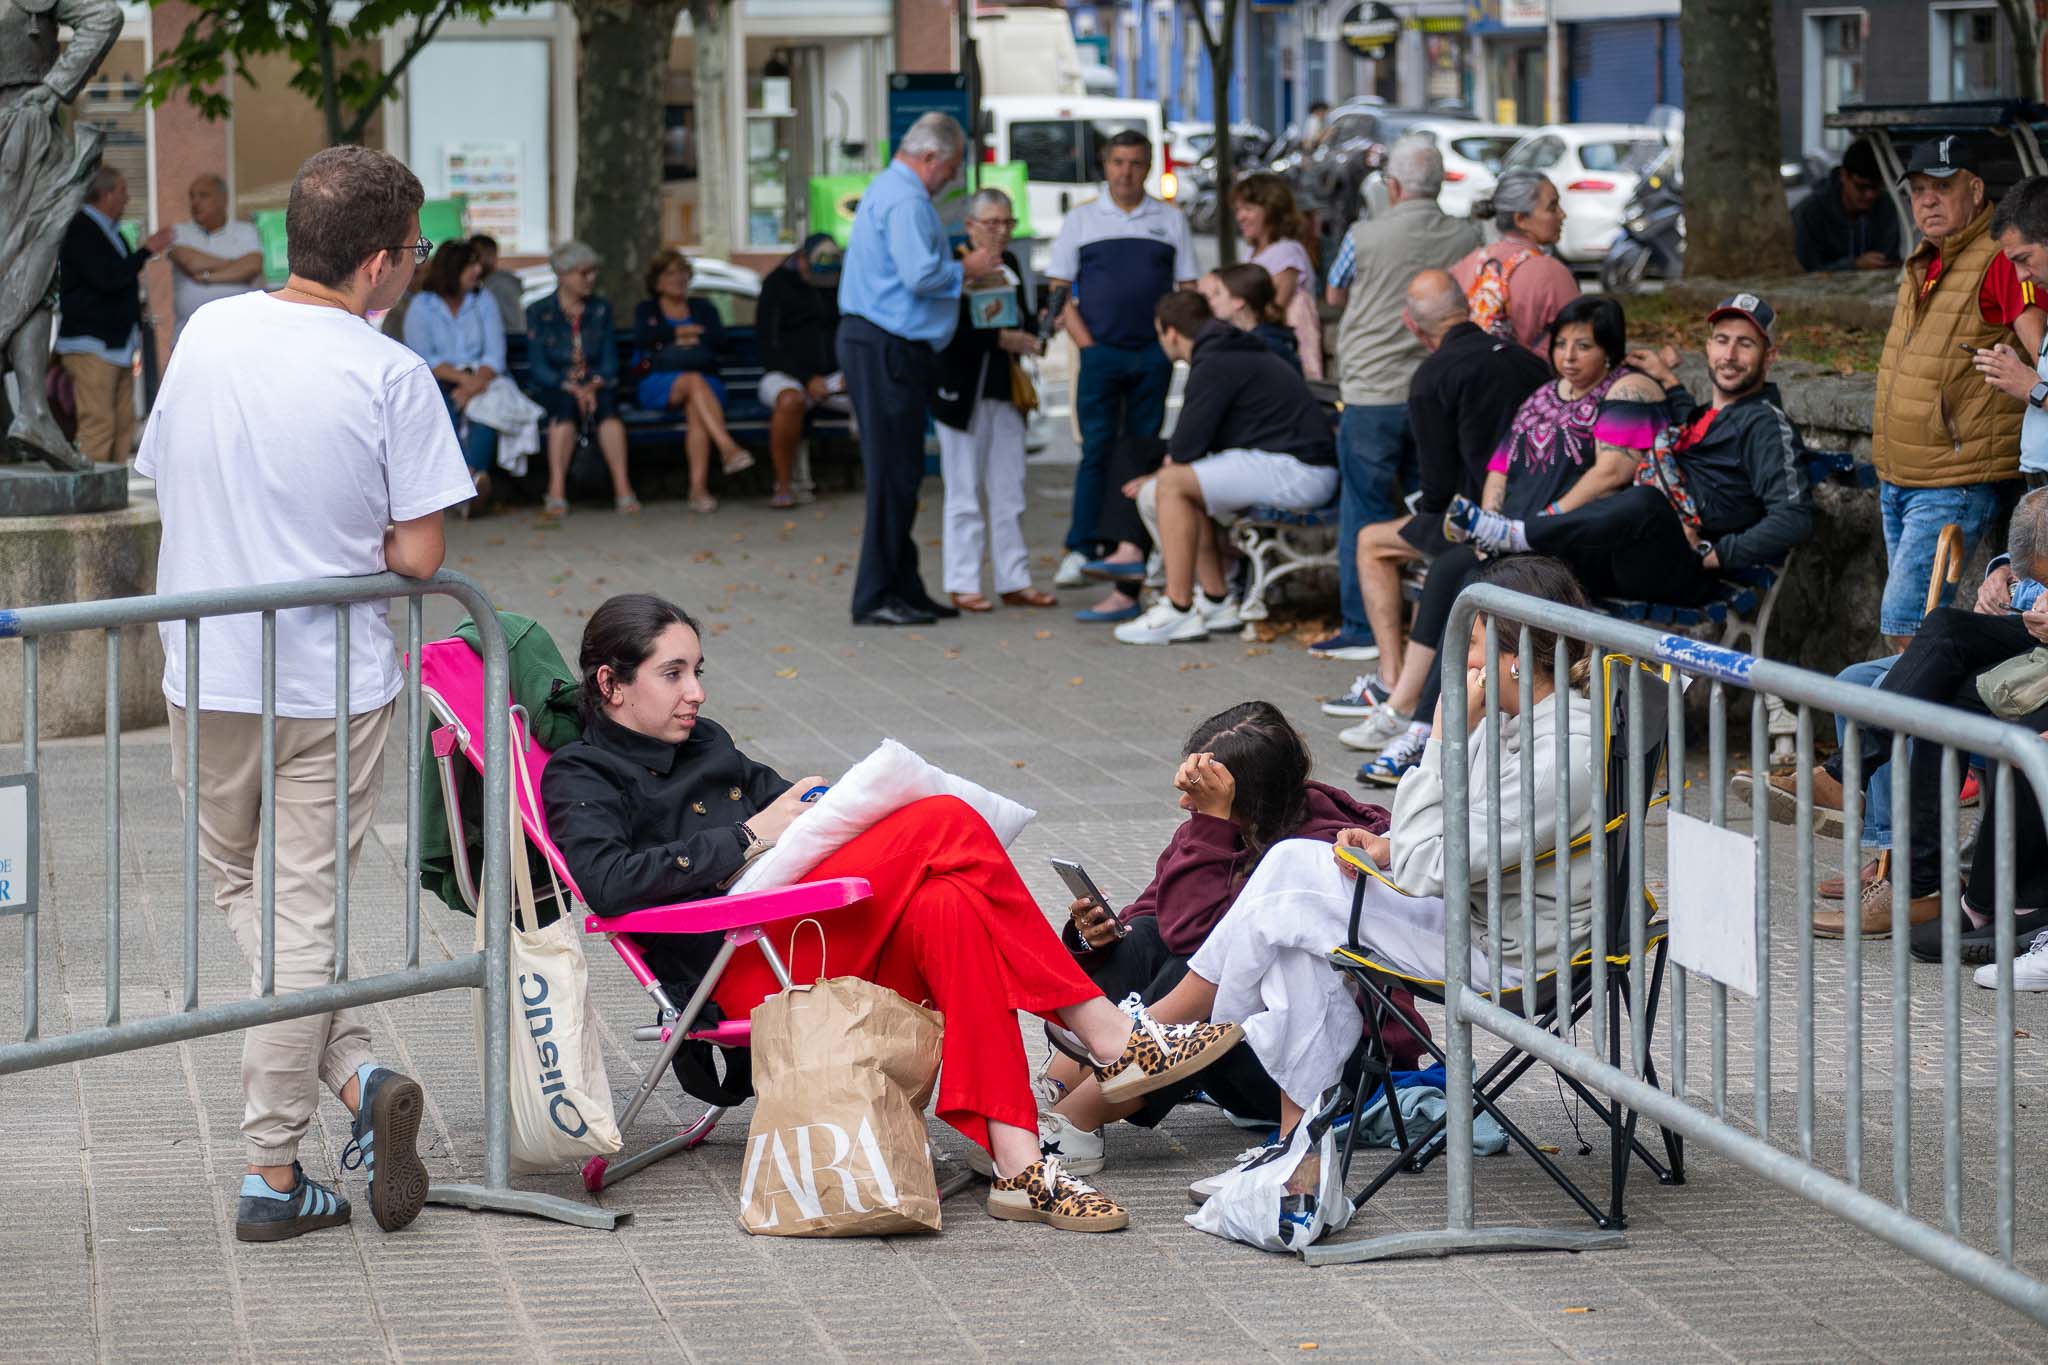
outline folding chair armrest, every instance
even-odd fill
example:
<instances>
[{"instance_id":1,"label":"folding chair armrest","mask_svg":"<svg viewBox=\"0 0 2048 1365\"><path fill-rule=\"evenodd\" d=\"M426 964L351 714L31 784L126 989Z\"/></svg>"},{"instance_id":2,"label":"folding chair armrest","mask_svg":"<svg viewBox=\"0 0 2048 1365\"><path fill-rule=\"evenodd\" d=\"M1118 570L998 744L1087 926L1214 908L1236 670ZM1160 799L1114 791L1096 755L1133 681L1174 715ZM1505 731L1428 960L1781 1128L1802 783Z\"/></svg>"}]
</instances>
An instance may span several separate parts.
<instances>
[{"instance_id":1,"label":"folding chair armrest","mask_svg":"<svg viewBox=\"0 0 2048 1365\"><path fill-rule=\"evenodd\" d=\"M683 934L722 932L828 911L866 899L872 894L870 883L860 878L839 878L756 892L638 910L615 916L588 915L584 927L586 933Z\"/></svg>"}]
</instances>

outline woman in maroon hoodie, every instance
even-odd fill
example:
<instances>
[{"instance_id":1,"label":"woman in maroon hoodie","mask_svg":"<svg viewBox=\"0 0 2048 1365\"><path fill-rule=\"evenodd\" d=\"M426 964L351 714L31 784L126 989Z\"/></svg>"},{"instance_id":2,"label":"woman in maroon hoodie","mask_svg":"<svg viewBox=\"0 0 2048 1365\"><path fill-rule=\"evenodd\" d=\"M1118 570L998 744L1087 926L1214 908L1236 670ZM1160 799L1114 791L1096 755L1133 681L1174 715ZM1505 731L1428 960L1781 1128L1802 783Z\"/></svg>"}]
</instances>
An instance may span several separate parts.
<instances>
[{"instance_id":1,"label":"woman in maroon hoodie","mask_svg":"<svg viewBox=\"0 0 2048 1365\"><path fill-rule=\"evenodd\" d=\"M1333 843L1340 830L1355 827L1385 833L1389 812L1308 777L1313 761L1305 743L1277 707L1263 700L1239 704L1199 724L1189 738L1174 782L1182 809L1190 813L1158 858L1154 879L1115 919L1086 900L1073 901L1063 938L1085 971L1112 1001L1161 999L1180 981L1192 956L1228 911L1268 848L1288 838L1310 838ZM1236 1117L1278 1122L1280 1091L1248 1048L1239 1048L1192 1079L1123 1105L1106 1104L1082 1067L1058 1055L1046 1070L1042 1098L1054 1103L1041 1117L1041 1144L1056 1144L1066 1168L1081 1176L1103 1166L1102 1125L1120 1118L1150 1128L1199 1089ZM1402 1066L1411 1065L1422 1049L1396 1021L1386 1035Z\"/></svg>"}]
</instances>

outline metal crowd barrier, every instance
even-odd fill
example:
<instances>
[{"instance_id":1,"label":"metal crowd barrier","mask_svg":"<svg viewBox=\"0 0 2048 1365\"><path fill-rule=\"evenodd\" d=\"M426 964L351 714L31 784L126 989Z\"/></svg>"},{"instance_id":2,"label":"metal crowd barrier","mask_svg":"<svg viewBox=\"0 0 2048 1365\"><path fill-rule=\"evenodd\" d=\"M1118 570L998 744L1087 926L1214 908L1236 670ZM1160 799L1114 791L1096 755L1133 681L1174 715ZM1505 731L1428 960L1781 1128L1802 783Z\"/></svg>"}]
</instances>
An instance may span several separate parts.
<instances>
[{"instance_id":1,"label":"metal crowd barrier","mask_svg":"<svg viewBox=\"0 0 2048 1365\"><path fill-rule=\"evenodd\" d=\"M1587 1249L1619 1242L1617 1232L1474 1225L1474 1025L1642 1117L1706 1148L2048 1325L2048 1286L2015 1264L2016 1139L2015 1128L2013 791L2020 780L2048 803L2048 743L2022 727L1621 622L1484 584L1461 594L1445 631L1446 649L1461 650L1481 614L1521 624L1518 680L1504 678L1495 635L1486 633L1484 688L1490 703L1512 685L1528 715L1539 667L1554 681L1559 734L1564 733L1565 656L1537 661L1529 628L1558 632L1576 658L1590 658L1596 717L1605 703L1622 704L1633 736L1646 688L1665 687L1670 811L1691 810L1726 828L1728 694L1747 692L1751 741L1757 990L1752 1007L1755 1106L1747 1129L1729 1117L1729 987L1672 965L1668 1064L1658 1085L1643 1030L1645 952L1653 930L1645 898L1646 826L1654 777L1632 750L1622 792L1609 792L1603 766L1594 764L1594 829L1625 812L1629 855L1626 925L1628 1045L1610 1065L1601 1009L1590 1010L1590 1047L1494 1004L1471 987L1469 917L1454 906L1446 916L1447 1208L1444 1228L1308 1247L1309 1264L1517 1249ZM1964 755L1982 757L1996 812L1981 834L2001 848L1992 906L1996 926L1994 1250L1963 1240L1963 1090L1958 796ZM1911 817L1906 758L1909 738L1941 746L1941 1135L1917 1159L1941 1164L1941 1208L1923 1211L1913 1206L1913 994L1908 943ZM1867 726L1892 733L1891 1141L1889 1182L1866 1161L1863 962L1859 906L1863 785L1856 734ZM1845 935L1837 964L1815 953L1812 772L1816 712L1846 721L1843 855ZM1794 842L1796 897L1774 897L1769 865L1772 829L1760 779L1768 770L1767 698L1793 707L1800 778ZM1838 1163L1815 1151L1816 974L1838 969L1845 1002L1844 1131ZM1790 1130L1770 1104L1774 1055L1770 923L1773 913L1797 922L1796 1111ZM1455 656L1443 674L1443 775L1448 809L1469 809L1467 679ZM1475 855L1491 873L1500 866L1499 799L1484 848L1473 850L1467 821L1446 822L1446 886L1468 886ZM1689 680L1708 685L1708 750L1704 792L1687 793L1684 687ZM1711 1073L1705 1096L1687 1084L1687 985L1708 991ZM1607 988L1606 888L1596 837L1592 868L1574 873L1558 858L1557 876L1591 876L1595 999ZM1492 980L1500 980L1501 878L1487 877ZM1633 666L1620 673L1625 700L1610 695L1602 659L1613 654L1656 666L1663 678ZM1525 892L1519 907L1524 943L1533 939L1535 909ZM1523 827L1540 828L1532 792L1522 792ZM1556 810L1541 817L1555 829L1569 806L1561 789ZM1525 853L1523 887L1534 885L1534 867Z\"/></svg>"},{"instance_id":2,"label":"metal crowd barrier","mask_svg":"<svg viewBox=\"0 0 2048 1365\"><path fill-rule=\"evenodd\" d=\"M0 1046L0 1076L452 988L481 988L486 1016L483 1084L485 1127L483 1183L432 1184L428 1202L532 1215L607 1230L629 1215L511 1187L509 1153L509 826L510 795L509 706L486 709L482 895L484 950L434 965L420 963L419 798L423 727L420 671L424 596L439 593L465 607L481 636L487 696L509 698L507 646L496 613L484 592L465 576L445 571L422 581L393 574L0 610L0 638L20 637L24 653L23 768L33 776L39 768L38 655L43 638L99 630L106 640L105 1011L102 1025L46 1038L40 1029L38 920L53 911L38 895L22 918L24 1038ZM121 1017L121 628L182 621L186 716L199 714L201 619L257 613L262 617L262 786L258 866L261 925L260 992L253 998L201 1007L199 997L198 723L186 726L183 850L183 996L179 1011L136 1019ZM406 834L405 967L363 979L350 980L348 878L337 876L335 978L331 984L280 995L274 991L276 618L280 610L332 607L336 622L336 856L338 869L348 869L349 605L403 598L407 605L404 699ZM31 847L41 835L31 824Z\"/></svg>"}]
</instances>

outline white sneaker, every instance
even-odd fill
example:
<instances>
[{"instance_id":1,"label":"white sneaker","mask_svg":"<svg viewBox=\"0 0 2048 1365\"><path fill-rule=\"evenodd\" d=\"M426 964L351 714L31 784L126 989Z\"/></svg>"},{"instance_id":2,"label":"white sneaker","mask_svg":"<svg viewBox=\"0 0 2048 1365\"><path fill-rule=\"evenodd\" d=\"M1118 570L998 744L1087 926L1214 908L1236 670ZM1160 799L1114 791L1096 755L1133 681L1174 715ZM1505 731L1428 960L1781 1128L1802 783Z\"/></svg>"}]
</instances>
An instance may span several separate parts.
<instances>
[{"instance_id":1,"label":"white sneaker","mask_svg":"<svg viewBox=\"0 0 2048 1365\"><path fill-rule=\"evenodd\" d=\"M1407 732L1412 718L1397 712L1389 705L1381 705L1367 714L1360 722L1341 731L1338 736L1340 742L1349 747L1365 752L1377 752Z\"/></svg>"},{"instance_id":2,"label":"white sneaker","mask_svg":"<svg viewBox=\"0 0 2048 1365\"><path fill-rule=\"evenodd\" d=\"M1267 1154L1282 1144L1254 1146L1244 1150L1226 1170L1192 1182L1188 1187L1189 1200L1199 1207L1221 1190L1228 1181L1256 1159Z\"/></svg>"},{"instance_id":3,"label":"white sneaker","mask_svg":"<svg viewBox=\"0 0 2048 1365\"><path fill-rule=\"evenodd\" d=\"M1239 630L1243 624L1239 612L1239 600L1236 594L1230 593L1219 601L1211 601L1201 590L1197 589L1195 597L1195 609L1202 617L1204 625L1208 631L1215 633L1233 632Z\"/></svg>"},{"instance_id":4,"label":"white sneaker","mask_svg":"<svg viewBox=\"0 0 2048 1365\"><path fill-rule=\"evenodd\" d=\"M2035 937L2025 953L2013 961L2013 978L2015 991L2048 991L2048 932ZM1981 988L1997 989L1998 964L1994 961L1976 969L1974 979Z\"/></svg>"},{"instance_id":5,"label":"white sneaker","mask_svg":"<svg viewBox=\"0 0 2048 1365\"><path fill-rule=\"evenodd\" d=\"M1057 1157L1065 1170L1077 1177L1098 1174L1106 1165L1103 1129L1082 1130L1062 1116L1047 1112L1039 1116L1039 1134L1042 1157ZM990 1154L977 1143L969 1146L964 1157L965 1164L981 1176L993 1178L995 1172Z\"/></svg>"},{"instance_id":6,"label":"white sneaker","mask_svg":"<svg viewBox=\"0 0 2048 1365\"><path fill-rule=\"evenodd\" d=\"M1209 632L1197 603L1185 611L1175 608L1169 600L1163 598L1139 618L1115 627L1115 636L1120 642L1137 645L1159 645L1206 640Z\"/></svg>"},{"instance_id":7,"label":"white sneaker","mask_svg":"<svg viewBox=\"0 0 2048 1365\"><path fill-rule=\"evenodd\" d=\"M1311 658L1361 663L1371 663L1380 660L1380 651L1376 644L1344 645L1328 647L1311 646L1307 651Z\"/></svg>"},{"instance_id":8,"label":"white sneaker","mask_svg":"<svg viewBox=\"0 0 2048 1365\"><path fill-rule=\"evenodd\" d=\"M1078 551L1068 551L1060 563L1053 578L1053 585L1058 588L1077 588L1087 586L1089 581L1084 572L1084 567L1088 561L1087 556Z\"/></svg>"}]
</instances>

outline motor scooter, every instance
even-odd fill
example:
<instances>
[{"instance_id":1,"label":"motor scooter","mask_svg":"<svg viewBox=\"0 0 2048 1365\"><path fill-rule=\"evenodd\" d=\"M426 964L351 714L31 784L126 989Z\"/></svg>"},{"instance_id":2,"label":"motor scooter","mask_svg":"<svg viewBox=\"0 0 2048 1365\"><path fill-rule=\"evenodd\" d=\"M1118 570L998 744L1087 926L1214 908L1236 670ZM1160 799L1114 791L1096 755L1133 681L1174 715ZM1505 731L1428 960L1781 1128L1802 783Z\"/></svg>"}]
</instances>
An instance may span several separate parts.
<instances>
[{"instance_id":1,"label":"motor scooter","mask_svg":"<svg viewBox=\"0 0 2048 1365\"><path fill-rule=\"evenodd\" d=\"M1677 148L1669 148L1646 168L1623 212L1621 229L1602 264L1600 274L1603 291L1615 295L1634 294L1648 278L1674 280L1682 274L1685 243L1685 230Z\"/></svg>"}]
</instances>

